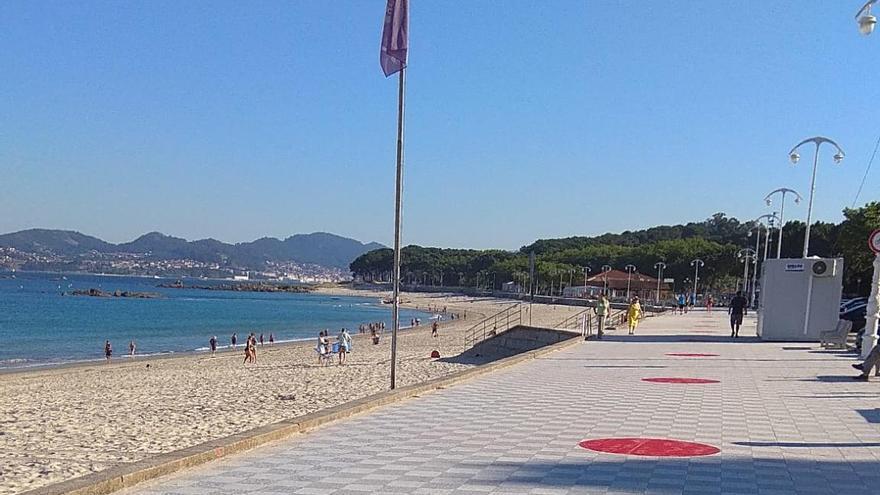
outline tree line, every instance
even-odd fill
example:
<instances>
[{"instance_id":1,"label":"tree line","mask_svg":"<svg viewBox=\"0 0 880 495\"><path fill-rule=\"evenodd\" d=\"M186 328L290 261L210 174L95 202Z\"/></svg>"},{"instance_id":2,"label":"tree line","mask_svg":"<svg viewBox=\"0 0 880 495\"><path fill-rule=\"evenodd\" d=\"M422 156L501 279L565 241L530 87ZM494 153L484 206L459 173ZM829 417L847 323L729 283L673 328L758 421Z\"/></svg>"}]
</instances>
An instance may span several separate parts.
<instances>
[{"instance_id":1,"label":"tree line","mask_svg":"<svg viewBox=\"0 0 880 495\"><path fill-rule=\"evenodd\" d=\"M589 237L583 236L555 239L541 239L516 251L430 248L412 245L402 249L401 270L403 283L500 289L503 283L512 281L528 285L529 253L536 254L536 285L538 293L545 292L552 286L582 285L586 266L595 275L604 264L622 270L628 264L635 265L640 273L656 276L655 263L663 262L667 265L662 277L675 279L674 290L684 290L693 278L692 259L702 259L706 264L700 271L700 290L723 292L734 290L744 267L736 255L741 248L755 248L756 235L760 230L762 238L759 253L763 257L765 232L753 221L742 222L723 213L717 213L704 221ZM845 258L844 291L849 294L867 294L870 288L872 255L867 247L867 237L872 230L880 227L880 202L871 202L862 207L843 209L844 220L839 223L815 222L811 228L810 255ZM350 268L354 275L369 281L390 282L393 259L392 249L382 248L363 254L352 262ZM782 257L801 258L806 223L794 220L786 222L783 232ZM778 230L773 229L768 248L769 258L775 257Z\"/></svg>"}]
</instances>

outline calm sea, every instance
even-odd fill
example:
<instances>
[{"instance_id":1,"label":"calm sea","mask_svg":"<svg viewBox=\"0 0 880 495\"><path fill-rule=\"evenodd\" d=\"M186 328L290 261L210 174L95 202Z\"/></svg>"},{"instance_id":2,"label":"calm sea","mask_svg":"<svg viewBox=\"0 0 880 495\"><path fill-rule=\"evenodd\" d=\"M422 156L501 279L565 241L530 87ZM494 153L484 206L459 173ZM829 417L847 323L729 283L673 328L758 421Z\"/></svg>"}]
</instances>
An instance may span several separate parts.
<instances>
[{"instance_id":1,"label":"calm sea","mask_svg":"<svg viewBox=\"0 0 880 495\"><path fill-rule=\"evenodd\" d=\"M390 307L381 304L377 297L339 297L315 294L257 293L157 288L158 284L168 280L130 277L16 272L0 274L0 368L18 367L102 359L104 340L110 339L114 347L114 357L128 354L128 341L135 340L138 354L159 354L206 350L211 335L216 335L221 345L228 345L231 334L237 331L240 344L249 332L273 334L277 342L313 338L322 329L330 329L333 335L343 326L356 331L360 323L383 321L390 327ZM97 288L107 291L122 290L159 293L164 297L156 299L140 299L61 296L62 291ZM417 317L425 320L431 316L427 313L401 309L403 323ZM186 283L207 285L211 282L193 280Z\"/></svg>"}]
</instances>

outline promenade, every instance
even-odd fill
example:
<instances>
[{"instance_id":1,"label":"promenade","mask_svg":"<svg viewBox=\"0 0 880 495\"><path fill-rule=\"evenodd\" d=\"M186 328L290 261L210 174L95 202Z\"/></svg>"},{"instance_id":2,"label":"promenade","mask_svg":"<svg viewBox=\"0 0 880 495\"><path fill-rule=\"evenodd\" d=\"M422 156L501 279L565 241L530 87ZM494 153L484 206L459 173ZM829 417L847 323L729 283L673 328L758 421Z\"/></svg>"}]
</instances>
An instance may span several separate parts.
<instances>
[{"instance_id":1,"label":"promenade","mask_svg":"<svg viewBox=\"0 0 880 495\"><path fill-rule=\"evenodd\" d=\"M880 382L853 382L853 355L819 350L817 344L764 343L755 339L754 320L748 316L739 340L730 340L724 312L709 314L700 311L681 316L664 316L645 320L635 336L627 336L624 328L608 334L605 340L587 342L445 389L320 428L312 432L126 490L124 494L301 494L382 493L441 494L451 493L607 494L803 494L880 493ZM602 453L579 446L585 440L635 437L694 441L721 449L717 454L690 457L658 457L675 452L661 445L649 456ZM718 383L650 383L646 378L697 378ZM630 445L617 441L609 446Z\"/></svg>"}]
</instances>

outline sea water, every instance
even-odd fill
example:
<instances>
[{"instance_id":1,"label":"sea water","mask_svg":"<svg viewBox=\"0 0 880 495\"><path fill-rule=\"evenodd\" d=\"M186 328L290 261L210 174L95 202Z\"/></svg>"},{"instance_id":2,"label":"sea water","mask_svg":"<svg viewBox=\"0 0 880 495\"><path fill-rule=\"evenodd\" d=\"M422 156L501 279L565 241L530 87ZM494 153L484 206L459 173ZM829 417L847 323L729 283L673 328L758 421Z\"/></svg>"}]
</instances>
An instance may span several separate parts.
<instances>
[{"instance_id":1,"label":"sea water","mask_svg":"<svg viewBox=\"0 0 880 495\"><path fill-rule=\"evenodd\" d=\"M237 332L239 346L250 332L263 333L266 343L271 332L276 342L316 338L320 330L329 329L332 337L343 327L355 334L359 324L383 321L390 330L392 310L377 297L341 297L318 294L236 292L215 290L159 288L159 284L174 281L148 278L71 274L0 273L0 369L102 359L105 340L110 340L114 350L114 357L128 355L128 342L135 340L138 355L205 351L211 336L217 336L219 346L228 346L233 332ZM161 297L152 299L76 296L68 295L74 290L92 288L112 292L116 290L158 293ZM411 319L419 318L426 322L430 314L401 308L401 326L408 326ZM183 280L188 285L207 285L230 282L212 282L201 280Z\"/></svg>"}]
</instances>

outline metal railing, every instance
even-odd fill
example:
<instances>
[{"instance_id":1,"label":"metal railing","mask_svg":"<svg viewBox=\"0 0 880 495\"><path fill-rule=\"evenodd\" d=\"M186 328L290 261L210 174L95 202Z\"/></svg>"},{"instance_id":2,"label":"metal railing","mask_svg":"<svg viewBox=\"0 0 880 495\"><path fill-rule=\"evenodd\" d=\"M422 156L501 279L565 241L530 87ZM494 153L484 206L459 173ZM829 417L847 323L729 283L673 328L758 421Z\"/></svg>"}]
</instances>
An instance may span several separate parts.
<instances>
[{"instance_id":1,"label":"metal railing","mask_svg":"<svg viewBox=\"0 0 880 495\"><path fill-rule=\"evenodd\" d=\"M554 329L565 330L571 330L583 333L584 331L584 325L583 318L586 317L586 330L589 335L590 329L593 328L594 320L593 308L587 308L587 309L579 312L566 318L556 325L555 324Z\"/></svg>"},{"instance_id":2,"label":"metal railing","mask_svg":"<svg viewBox=\"0 0 880 495\"><path fill-rule=\"evenodd\" d=\"M484 319L470 328L465 333L465 347L470 348L485 340L508 330L513 327L522 324L522 304L514 304L495 314Z\"/></svg>"}]
</instances>

